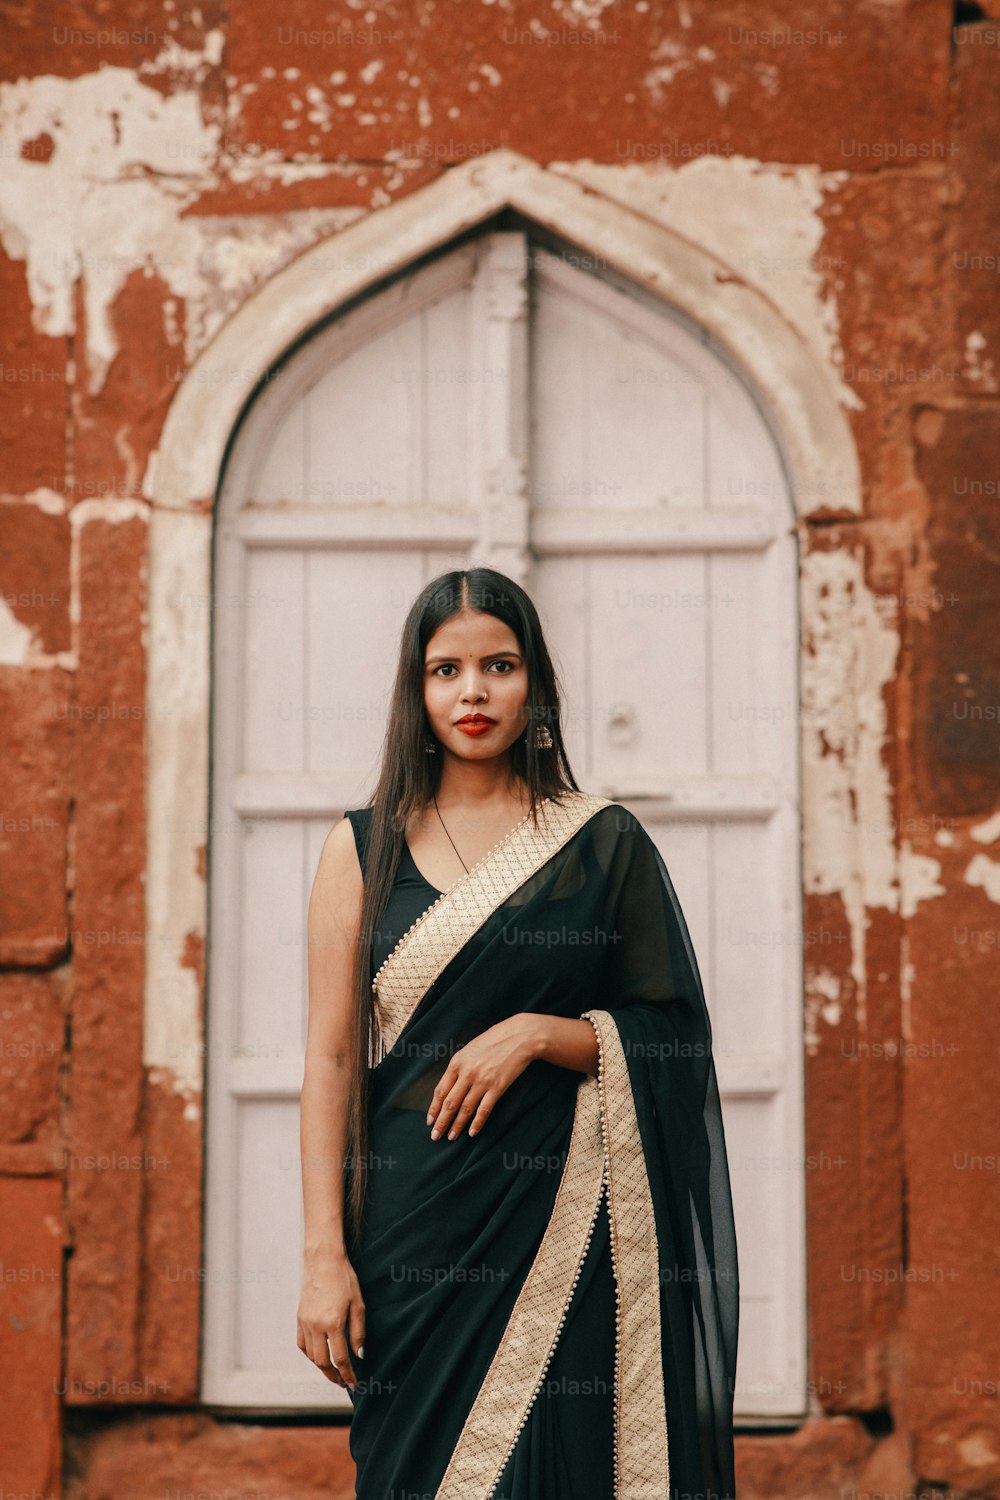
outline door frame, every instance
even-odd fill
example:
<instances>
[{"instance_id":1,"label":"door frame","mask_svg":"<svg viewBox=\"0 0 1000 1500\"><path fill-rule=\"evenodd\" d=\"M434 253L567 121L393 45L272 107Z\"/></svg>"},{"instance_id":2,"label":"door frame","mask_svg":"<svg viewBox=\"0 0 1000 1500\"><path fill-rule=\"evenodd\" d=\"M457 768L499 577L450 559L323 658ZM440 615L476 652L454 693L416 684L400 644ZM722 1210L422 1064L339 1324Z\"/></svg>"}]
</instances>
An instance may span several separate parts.
<instances>
[{"instance_id":1,"label":"door frame","mask_svg":"<svg viewBox=\"0 0 1000 1500\"><path fill-rule=\"evenodd\" d=\"M703 247L560 173L503 148L445 172L440 178L315 245L250 296L207 345L180 383L144 484L150 511L148 590L146 971L144 997L144 1061L157 1081L182 1097L184 1118L201 1127L205 1052L204 965L191 959L207 943L210 789L213 524L217 497L234 433L257 392L294 347L345 307L508 209L573 245L698 324L757 398L775 435L801 531L807 518L857 520L862 512L858 456L834 371L764 294ZM815 554L815 585L829 572L844 574L844 608L868 608L861 563L847 552ZM811 804L803 775L803 840L808 845L812 818L817 849L829 840L829 785L822 786ZM836 884L847 893L867 888L862 842L844 840ZM814 658L810 670L817 681L837 669L842 646L826 626L814 642L830 659ZM802 727L802 764L821 755L822 722L815 717ZM862 981L864 912L852 906L853 972ZM869 744L879 725L856 703L857 739ZM893 670L892 631L884 629L879 690ZM840 786L846 793L865 767L844 766ZM806 630L809 589L804 589L799 614ZM838 715L855 700L848 694L830 707Z\"/></svg>"}]
</instances>

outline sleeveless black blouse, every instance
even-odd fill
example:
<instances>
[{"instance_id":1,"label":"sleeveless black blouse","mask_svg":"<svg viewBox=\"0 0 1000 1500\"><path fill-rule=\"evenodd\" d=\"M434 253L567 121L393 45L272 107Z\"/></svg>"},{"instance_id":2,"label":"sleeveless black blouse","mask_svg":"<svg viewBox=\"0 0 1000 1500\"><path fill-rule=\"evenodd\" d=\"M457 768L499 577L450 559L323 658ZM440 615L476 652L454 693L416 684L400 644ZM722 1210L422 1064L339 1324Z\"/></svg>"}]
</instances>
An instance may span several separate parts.
<instances>
[{"instance_id":1,"label":"sleeveless black blouse","mask_svg":"<svg viewBox=\"0 0 1000 1500\"><path fill-rule=\"evenodd\" d=\"M371 944L370 975L371 980L404 933L443 893L432 886L420 873L405 841L387 905ZM351 822L363 877L366 872L367 851L372 812L371 807L345 811L345 815Z\"/></svg>"}]
</instances>

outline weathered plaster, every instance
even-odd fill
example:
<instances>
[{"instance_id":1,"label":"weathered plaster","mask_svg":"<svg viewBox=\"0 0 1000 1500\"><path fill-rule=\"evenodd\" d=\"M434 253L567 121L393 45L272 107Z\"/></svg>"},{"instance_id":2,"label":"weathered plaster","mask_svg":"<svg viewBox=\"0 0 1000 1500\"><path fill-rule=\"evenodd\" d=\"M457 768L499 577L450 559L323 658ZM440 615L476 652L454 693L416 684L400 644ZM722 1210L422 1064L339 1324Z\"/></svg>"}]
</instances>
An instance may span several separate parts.
<instances>
[{"instance_id":1,"label":"weathered plaster","mask_svg":"<svg viewBox=\"0 0 1000 1500\"><path fill-rule=\"evenodd\" d=\"M969 830L970 837L981 843L993 843L1000 837L1000 811L983 822L971 826Z\"/></svg>"},{"instance_id":2,"label":"weathered plaster","mask_svg":"<svg viewBox=\"0 0 1000 1500\"><path fill-rule=\"evenodd\" d=\"M0 235L9 256L25 260L35 328L53 337L74 331L73 287L83 277L92 390L98 390L116 348L107 312L130 272L152 265L181 296L194 289L194 245L192 234L180 226L180 214L198 193L197 181L214 155L219 129L203 122L199 97L194 91L180 91L167 97L139 81L129 68L107 68L73 79L43 76L0 85L0 147L6 166L0 185ZM44 133L50 136L55 146L47 162L21 158L22 145Z\"/></svg>"},{"instance_id":3,"label":"weathered plaster","mask_svg":"<svg viewBox=\"0 0 1000 1500\"><path fill-rule=\"evenodd\" d=\"M900 871L901 915L908 919L915 914L920 901L946 894L946 889L940 882L941 865L939 861L929 856L914 853L908 840L902 840L900 852Z\"/></svg>"},{"instance_id":4,"label":"weathered plaster","mask_svg":"<svg viewBox=\"0 0 1000 1500\"><path fill-rule=\"evenodd\" d=\"M968 334L965 341L963 364L963 376L985 393L994 393L1000 390L1000 380L998 380L994 360L983 352L987 349L987 342L981 331L975 330Z\"/></svg>"},{"instance_id":5,"label":"weathered plaster","mask_svg":"<svg viewBox=\"0 0 1000 1500\"><path fill-rule=\"evenodd\" d=\"M822 249L825 227L820 211L826 197L850 177L847 172L823 172L815 166L784 167L744 157L707 154L674 166L662 162L608 165L591 162L559 163L553 168L595 189L700 244L765 295L810 346L842 405L859 410L866 404L837 373L843 361L836 298L823 295Z\"/></svg>"},{"instance_id":6,"label":"weathered plaster","mask_svg":"<svg viewBox=\"0 0 1000 1500\"><path fill-rule=\"evenodd\" d=\"M842 1018L841 989L841 976L826 970L808 970L806 977L806 991L804 1021L804 1040L807 1052L812 1056L818 1053L821 1039L818 1023L821 1018L831 1028L839 1025Z\"/></svg>"},{"instance_id":7,"label":"weathered plaster","mask_svg":"<svg viewBox=\"0 0 1000 1500\"><path fill-rule=\"evenodd\" d=\"M981 888L992 902L1000 902L1000 862L992 860L985 854L976 854L971 861L964 872L964 879L967 884Z\"/></svg>"},{"instance_id":8,"label":"weathered plaster","mask_svg":"<svg viewBox=\"0 0 1000 1500\"><path fill-rule=\"evenodd\" d=\"M900 895L894 845L889 771L881 756L888 729L883 689L895 676L900 633L865 582L861 559L847 551L815 551L803 557L801 605L804 641L802 675L803 879L806 892L841 895L851 934L851 972L857 987L860 1021L864 1018L866 908L875 906L897 911Z\"/></svg>"},{"instance_id":9,"label":"weathered plaster","mask_svg":"<svg viewBox=\"0 0 1000 1500\"><path fill-rule=\"evenodd\" d=\"M0 665L22 666L28 662L33 633L31 628L18 620L1 594L0 596Z\"/></svg>"},{"instance_id":10,"label":"weathered plaster","mask_svg":"<svg viewBox=\"0 0 1000 1500\"><path fill-rule=\"evenodd\" d=\"M15 616L5 598L0 593L0 665L19 666L63 665L72 668L75 664L68 653L48 653L37 643L33 629ZM39 511L51 515L65 514L68 508L66 498L43 486L22 497L24 502L35 505Z\"/></svg>"},{"instance_id":11,"label":"weathered plaster","mask_svg":"<svg viewBox=\"0 0 1000 1500\"><path fill-rule=\"evenodd\" d=\"M185 307L185 366L191 362L255 284L269 276L321 236L340 230L366 211L359 207L215 218L183 215L204 192L218 185L219 127L203 123L199 94L185 89L166 97L121 67L67 79L45 76L0 86L0 149L6 166L0 182L0 237L9 256L25 261L35 328L53 337L74 333L74 285L82 281L90 393L99 393L118 346L110 312L128 277L136 271L158 276ZM45 132L55 144L48 162L21 158L21 146ZM285 165L281 179L302 172Z\"/></svg>"},{"instance_id":12,"label":"weathered plaster","mask_svg":"<svg viewBox=\"0 0 1000 1500\"><path fill-rule=\"evenodd\" d=\"M206 885L198 851L207 842L209 773L208 744L211 516L155 510L150 521L149 615L147 625L148 703L154 711L147 719L147 951L143 1058L153 1081L172 1087L184 1096L186 1118L199 1117L203 1064L200 975L188 960L189 935L202 939L206 929Z\"/></svg>"},{"instance_id":13,"label":"weathered plaster","mask_svg":"<svg viewBox=\"0 0 1000 1500\"><path fill-rule=\"evenodd\" d=\"M27 493L24 498L28 503L32 503L41 511L50 515L66 513L69 508L67 499L50 488L41 487Z\"/></svg>"},{"instance_id":14,"label":"weathered plaster","mask_svg":"<svg viewBox=\"0 0 1000 1500\"><path fill-rule=\"evenodd\" d=\"M158 460L148 476L145 491L161 505L200 506L215 492L219 458L247 394L293 343L349 299L509 205L558 232L683 311L706 330L757 393L775 428L797 505L803 514L828 505L857 514L861 505L857 456L837 381L793 325L760 290L705 247L564 174L540 166L505 148L450 169L436 180L308 250L246 300L202 354L168 413ZM225 375L218 399L207 411L203 398L205 380Z\"/></svg>"},{"instance_id":15,"label":"weathered plaster","mask_svg":"<svg viewBox=\"0 0 1000 1500\"><path fill-rule=\"evenodd\" d=\"M138 499L123 498L119 499L88 499L80 502L69 511L72 540L70 555L70 594L69 613L74 632L74 642L81 618L80 560L80 533L83 527L92 521L102 521L109 524L118 524L134 519L147 520L150 512L147 504Z\"/></svg>"},{"instance_id":16,"label":"weathered plaster","mask_svg":"<svg viewBox=\"0 0 1000 1500\"><path fill-rule=\"evenodd\" d=\"M144 520L149 516L149 506L140 499L87 499L70 508L64 498L47 489L38 489L24 498L49 515L68 513L72 540L69 557L69 592L68 613L74 636L72 650L47 651L37 642L31 627L18 620L0 595L0 664L39 668L60 667L73 672L78 666L76 635L81 618L80 575L80 533L83 526L96 520L115 525L136 518Z\"/></svg>"}]
</instances>

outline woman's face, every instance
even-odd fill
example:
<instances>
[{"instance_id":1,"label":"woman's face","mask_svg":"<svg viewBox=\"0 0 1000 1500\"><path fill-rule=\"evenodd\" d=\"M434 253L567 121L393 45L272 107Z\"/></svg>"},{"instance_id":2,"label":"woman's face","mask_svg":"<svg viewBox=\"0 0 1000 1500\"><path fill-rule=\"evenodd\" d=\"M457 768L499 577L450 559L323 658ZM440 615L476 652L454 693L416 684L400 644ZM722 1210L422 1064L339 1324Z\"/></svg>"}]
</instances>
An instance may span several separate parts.
<instances>
[{"instance_id":1,"label":"woman's face","mask_svg":"<svg viewBox=\"0 0 1000 1500\"><path fill-rule=\"evenodd\" d=\"M464 760L487 760L505 753L527 724L528 674L517 638L510 628L494 616L466 608L443 623L425 645L424 702L432 732L444 748ZM461 726L459 721L477 713L493 722L475 729Z\"/></svg>"}]
</instances>

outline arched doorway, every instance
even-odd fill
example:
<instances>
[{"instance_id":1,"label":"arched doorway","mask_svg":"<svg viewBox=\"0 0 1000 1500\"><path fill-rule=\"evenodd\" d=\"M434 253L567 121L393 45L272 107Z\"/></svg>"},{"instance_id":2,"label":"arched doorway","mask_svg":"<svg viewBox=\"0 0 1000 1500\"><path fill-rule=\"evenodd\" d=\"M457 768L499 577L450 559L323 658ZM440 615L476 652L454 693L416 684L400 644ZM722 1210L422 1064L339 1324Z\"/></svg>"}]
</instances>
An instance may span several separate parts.
<instances>
[{"instance_id":1,"label":"arched doorway","mask_svg":"<svg viewBox=\"0 0 1000 1500\"><path fill-rule=\"evenodd\" d=\"M762 1233L741 1235L744 1328L737 1409L749 1418L804 1410L804 1263L801 1194L801 957L798 878L796 541L792 502L805 514L824 496L842 513L859 509L855 450L826 373L767 300L690 242L505 150L464 167L308 252L251 297L200 357L177 392L151 478L148 852L146 1060L198 1113L203 1079L192 1059L208 1054L209 1125L204 1400L240 1408L329 1405L330 1389L304 1367L293 1339L298 1267L288 1229L300 1219L291 1161L274 1171L284 1209L262 1218L251 1178L261 1150L284 1151L302 1073L290 1033L267 1032L278 1011L301 1022L304 990L276 1009L233 991L233 974L260 956L246 940L258 910L291 940L272 949L264 984L280 984L305 917L301 890L286 878L286 854L308 879L321 830L362 792L379 702L318 695L308 638L344 618L359 638L350 592L386 640L364 633L362 667L395 646L392 625L423 578L459 561L488 560L522 578L537 597L564 674L573 758L583 784L630 803L660 840L688 912L713 1006L740 1224L770 1219ZM409 427L366 428L334 371L379 369L373 350L416 372L467 328L466 363L507 373L450 401L424 377L406 377ZM345 459L317 474L309 464L310 404L378 453L380 468L344 484ZM267 618L282 640L301 711L274 712L261 740L261 694L290 688L268 639ZM215 666L210 928L203 839L209 784L211 653ZM209 929L209 1034L203 1030L198 970L189 953ZM785 1162L740 1184L740 1150L750 1163ZM420 454L419 487L398 465ZM363 576L380 579L381 607L375 604ZM662 664L654 695L643 663ZM219 572L211 577L215 508ZM591 683L616 685L596 703ZM356 568L367 549L375 574Z\"/></svg>"},{"instance_id":2,"label":"arched doorway","mask_svg":"<svg viewBox=\"0 0 1000 1500\"><path fill-rule=\"evenodd\" d=\"M364 799L379 750L402 616L426 580L446 568L485 561L521 579L537 600L566 690L568 746L580 784L627 803L657 838L688 911L713 1011L741 1239L747 1413L770 1407L777 1374L794 1355L794 1295L803 1277L801 1184L795 1172L747 1175L742 1158L792 1156L801 1137L800 955L794 942L799 888L795 718L760 710L795 700L797 551L792 509L774 440L750 394L697 329L624 281L511 228L482 233L435 257L318 330L265 384L233 443L219 500L215 565L212 902L209 980L207 1266L240 1266L238 1278L206 1277L206 1399L297 1407L344 1403L342 1394L311 1379L292 1338L301 1256L297 1101L306 1026L305 906L322 842L333 820Z\"/></svg>"}]
</instances>

